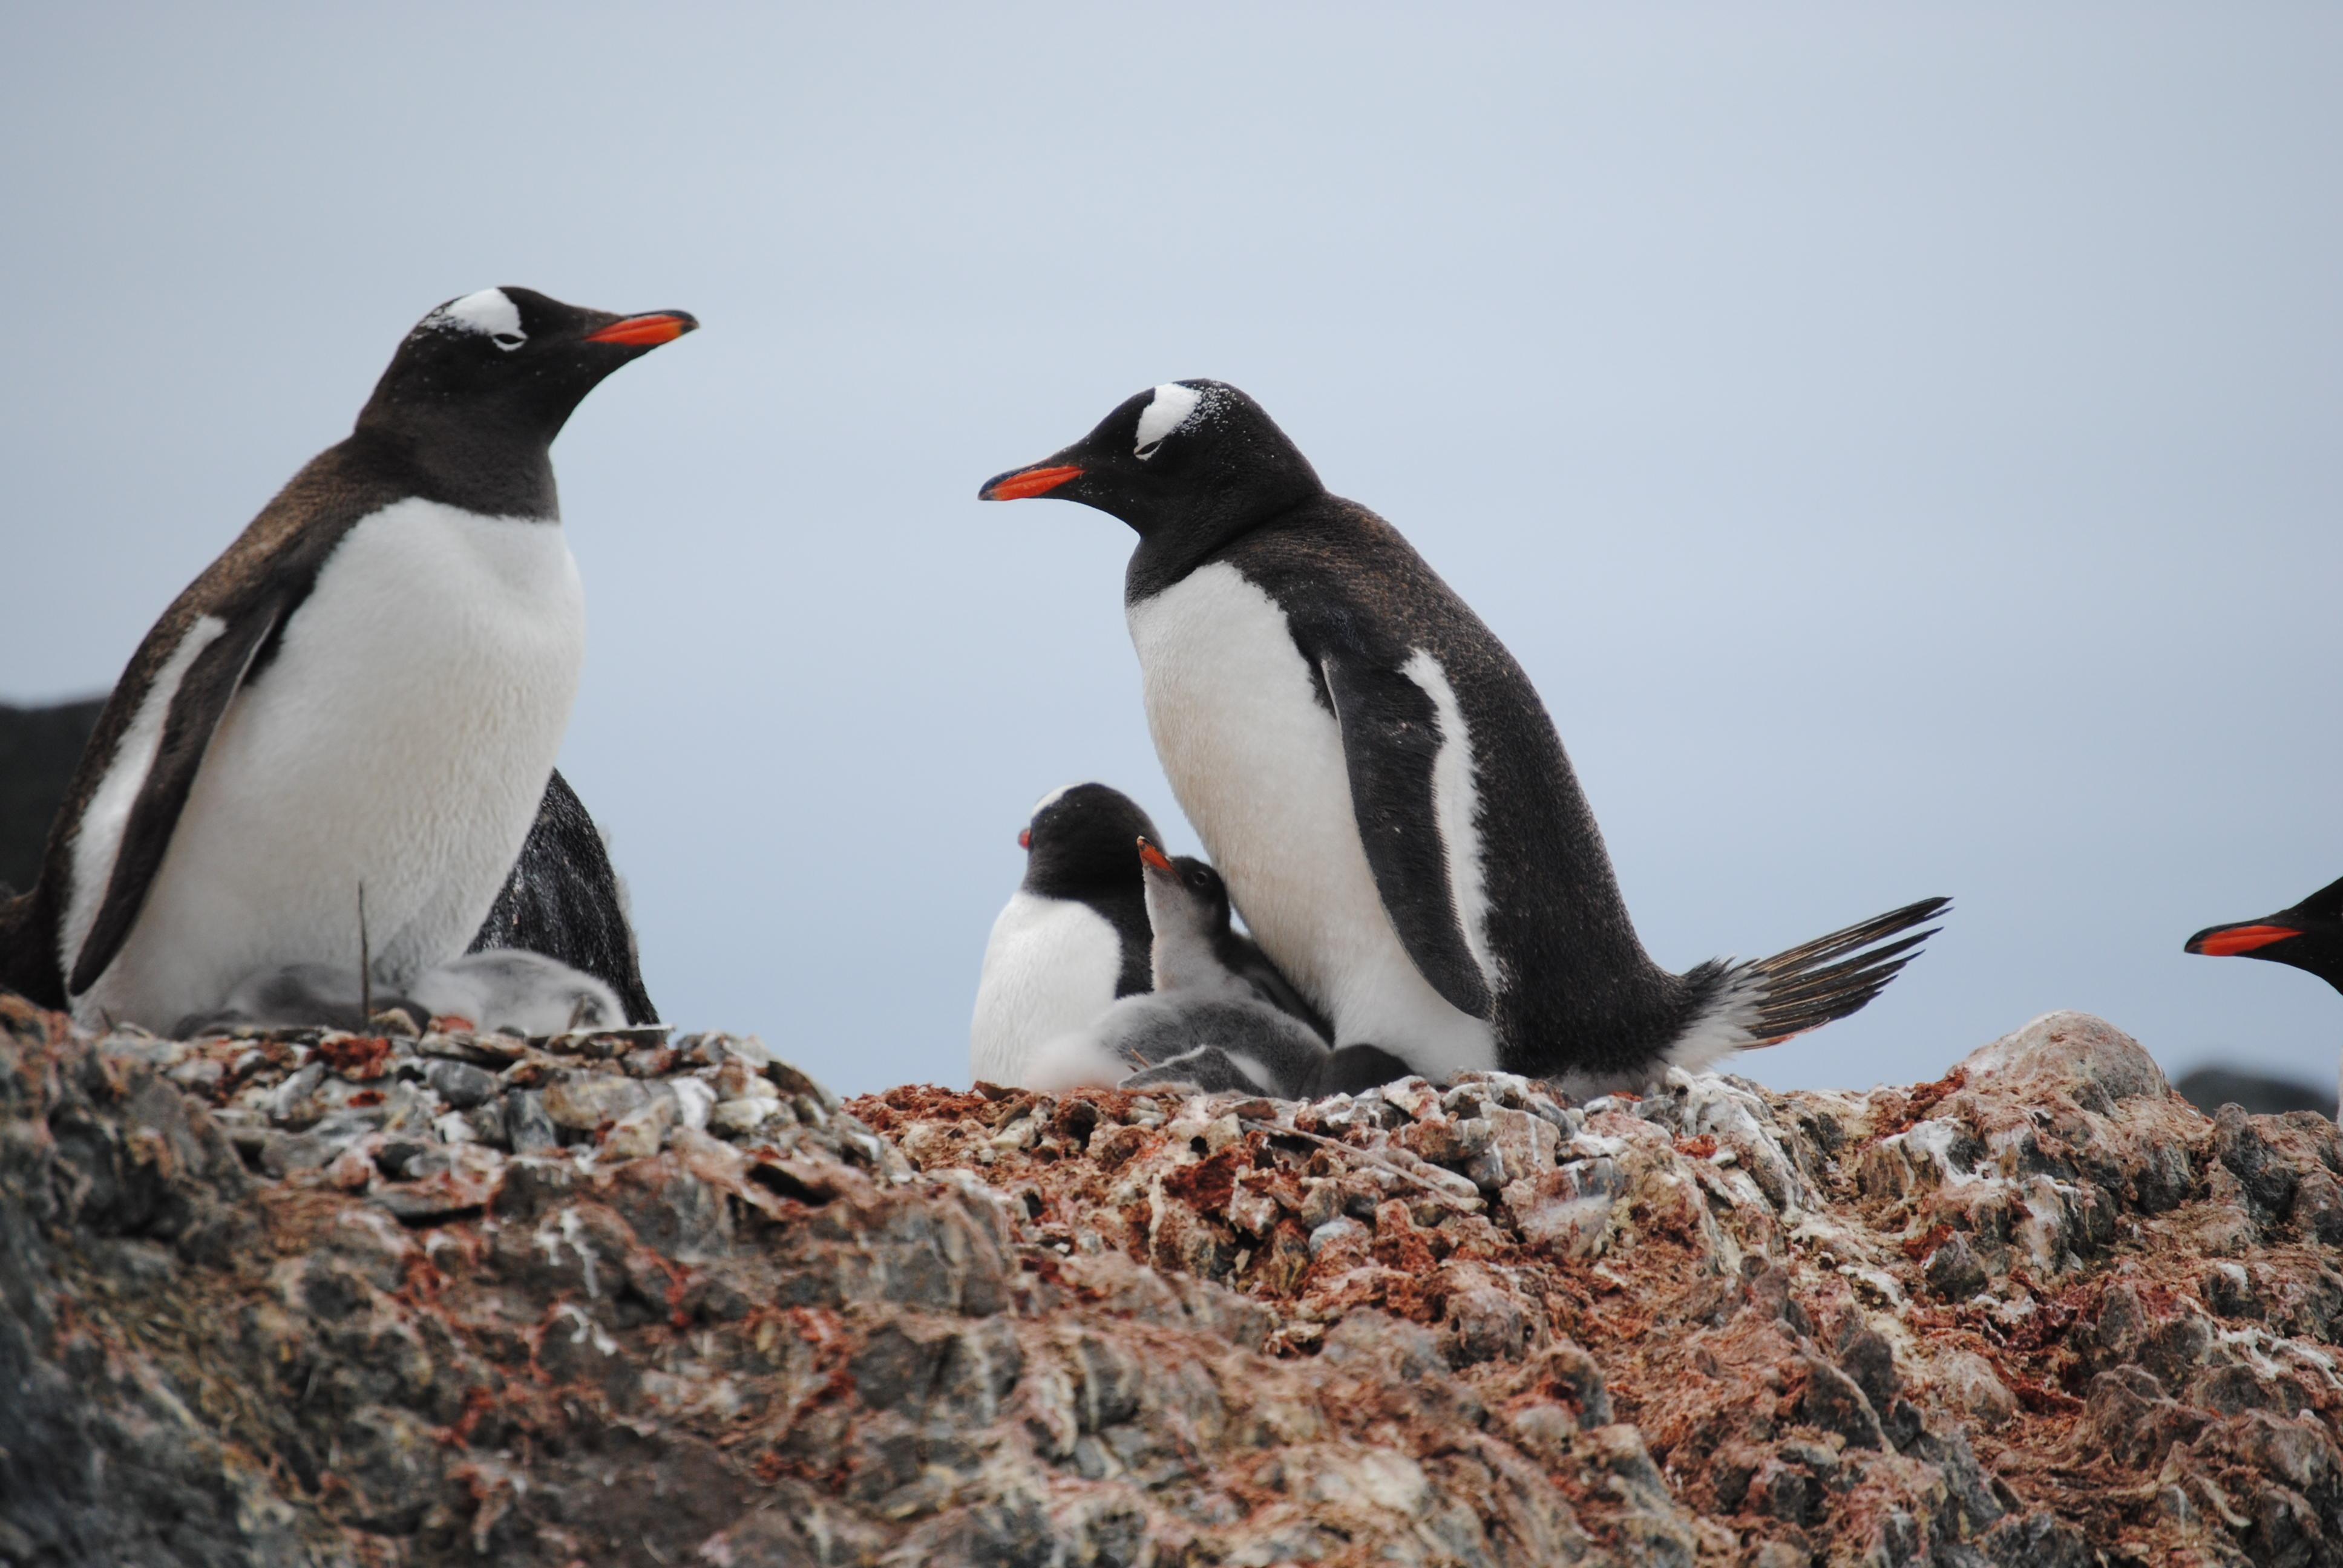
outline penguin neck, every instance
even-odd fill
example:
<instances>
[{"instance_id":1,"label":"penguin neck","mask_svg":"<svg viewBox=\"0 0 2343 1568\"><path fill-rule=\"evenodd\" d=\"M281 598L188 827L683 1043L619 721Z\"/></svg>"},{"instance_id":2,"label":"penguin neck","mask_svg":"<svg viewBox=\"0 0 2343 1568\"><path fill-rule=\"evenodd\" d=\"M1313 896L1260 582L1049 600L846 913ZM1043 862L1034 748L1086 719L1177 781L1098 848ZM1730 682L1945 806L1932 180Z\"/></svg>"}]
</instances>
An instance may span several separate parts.
<instances>
[{"instance_id":1,"label":"penguin neck","mask_svg":"<svg viewBox=\"0 0 2343 1568\"><path fill-rule=\"evenodd\" d=\"M1196 926L1194 909L1183 905L1170 907L1150 889L1148 910L1151 928L1151 965L1153 990L1159 993L1201 994L1225 989L1236 980L1222 963L1212 933Z\"/></svg>"},{"instance_id":2,"label":"penguin neck","mask_svg":"<svg viewBox=\"0 0 2343 1568\"><path fill-rule=\"evenodd\" d=\"M1175 584L1242 538L1281 522L1327 494L1314 480L1294 485L1265 496L1257 491L1209 500L1188 517L1138 528L1141 537L1126 569L1126 605L1137 604Z\"/></svg>"},{"instance_id":3,"label":"penguin neck","mask_svg":"<svg viewBox=\"0 0 2343 1568\"><path fill-rule=\"evenodd\" d=\"M408 407L391 417L361 417L351 441L373 457L398 468L414 494L479 515L559 522L558 499L548 441L476 423L431 409Z\"/></svg>"}]
</instances>

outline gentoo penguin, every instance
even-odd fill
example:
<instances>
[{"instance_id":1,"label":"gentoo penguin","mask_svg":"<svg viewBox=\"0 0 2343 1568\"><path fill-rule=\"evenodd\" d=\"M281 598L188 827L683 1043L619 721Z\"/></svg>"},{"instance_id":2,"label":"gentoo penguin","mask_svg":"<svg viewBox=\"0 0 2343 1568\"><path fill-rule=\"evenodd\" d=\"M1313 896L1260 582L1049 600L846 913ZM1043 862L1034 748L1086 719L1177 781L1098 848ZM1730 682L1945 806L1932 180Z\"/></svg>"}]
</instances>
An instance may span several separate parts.
<instances>
[{"instance_id":1,"label":"gentoo penguin","mask_svg":"<svg viewBox=\"0 0 2343 1568\"><path fill-rule=\"evenodd\" d=\"M353 1030L367 1028L370 1016L400 1008L419 1024L437 1019L459 1019L478 1029L540 1036L621 1024L625 1020L619 996L604 981L551 958L524 950L471 952L426 970L401 992L364 994L355 965L346 970L314 962L297 963L250 975L235 987L220 1008L180 1020L170 1033L185 1040L234 1029L327 1027Z\"/></svg>"},{"instance_id":2,"label":"gentoo penguin","mask_svg":"<svg viewBox=\"0 0 2343 1568\"><path fill-rule=\"evenodd\" d=\"M612 864L603 835L558 769L552 773L519 857L471 945L472 951L519 950L557 960L604 983L618 996L625 1022L635 1025L656 1024L660 1019L644 985L624 884Z\"/></svg>"},{"instance_id":3,"label":"gentoo penguin","mask_svg":"<svg viewBox=\"0 0 2343 1568\"><path fill-rule=\"evenodd\" d=\"M1043 1041L1087 1024L1117 1000L1148 988L1149 930L1140 870L1131 848L1135 837L1157 832L1144 810L1121 792L1091 781L1060 788L1039 800L1017 839L1028 856L1024 878L995 920L986 947L971 1023L970 1060L975 1081L1024 1087L1033 1050Z\"/></svg>"},{"instance_id":4,"label":"gentoo penguin","mask_svg":"<svg viewBox=\"0 0 2343 1568\"><path fill-rule=\"evenodd\" d=\"M558 769L552 773L522 852L472 944L473 950L516 950L553 958L599 980L619 995L628 1024L654 1024L659 1020L642 980L623 884L613 868L601 832ZM28 887L37 879L49 829L73 781L74 771L106 699L102 698L29 709L0 704L0 905L15 892L11 880Z\"/></svg>"},{"instance_id":5,"label":"gentoo penguin","mask_svg":"<svg viewBox=\"0 0 2343 1568\"><path fill-rule=\"evenodd\" d=\"M1036 1062L1033 1088L1061 1089L1094 1084L1135 1088L1177 1084L1210 1092L1257 1093L1293 1099L1312 1092L1332 1056L1326 1040L1303 1021L1265 1000L1251 981L1225 963L1231 905L1222 879L1208 863L1185 856L1175 861L1143 836L1136 840L1151 928L1151 991L1121 998L1091 1024L1043 1045Z\"/></svg>"},{"instance_id":6,"label":"gentoo penguin","mask_svg":"<svg viewBox=\"0 0 2343 1568\"><path fill-rule=\"evenodd\" d=\"M976 1081L1028 1088L1034 1050L1042 1043L1091 1022L1119 998L1146 991L1151 986L1151 930L1141 863L1131 849L1137 839L1160 837L1145 811L1123 793L1100 782L1063 786L1039 801L1017 840L1029 855L1024 879L995 921L986 949L971 1025L971 1069ZM1224 915L1215 934L1222 962L1273 1005L1293 1012L1322 1034L1328 1027L1252 941L1232 930Z\"/></svg>"},{"instance_id":7,"label":"gentoo penguin","mask_svg":"<svg viewBox=\"0 0 2343 1568\"><path fill-rule=\"evenodd\" d=\"M1706 962L1679 976L1651 961L1632 927L1600 836L1544 708L1508 650L1387 522L1363 506L1330 495L1303 455L1249 396L1216 380L1166 383L1131 397L1071 447L986 483L982 499L1053 496L1119 517L1140 536L1126 574L1125 598L1151 729L1170 782L1256 940L1334 1025L1337 1046L1379 1045L1429 1078L1500 1067L1585 1090L1643 1085L1674 1064L1697 1069L1736 1049L1769 1044L1855 1011L1877 994L1929 932L1910 933L1947 903L1932 898L1755 963Z\"/></svg>"},{"instance_id":8,"label":"gentoo penguin","mask_svg":"<svg viewBox=\"0 0 2343 1568\"><path fill-rule=\"evenodd\" d=\"M2187 940L2184 951L2207 956L2245 956L2283 963L2307 971L2343 992L2343 879L2318 890L2289 908L2258 919L2207 928ZM2338 1069L2338 1100L2343 1100L2343 1069Z\"/></svg>"},{"instance_id":9,"label":"gentoo penguin","mask_svg":"<svg viewBox=\"0 0 2343 1568\"><path fill-rule=\"evenodd\" d=\"M405 337L347 438L313 459L168 609L137 650L100 719L52 833L36 887L0 914L0 981L91 1022L130 1022L158 1030L221 1004L244 978L301 961L354 972L361 949L360 897L377 980L394 993L465 950L508 878L543 797L574 696L583 649L582 596L559 520L548 447L578 403L609 372L698 325L680 311L622 316L569 306L525 288L489 288L435 308Z\"/></svg>"}]
</instances>

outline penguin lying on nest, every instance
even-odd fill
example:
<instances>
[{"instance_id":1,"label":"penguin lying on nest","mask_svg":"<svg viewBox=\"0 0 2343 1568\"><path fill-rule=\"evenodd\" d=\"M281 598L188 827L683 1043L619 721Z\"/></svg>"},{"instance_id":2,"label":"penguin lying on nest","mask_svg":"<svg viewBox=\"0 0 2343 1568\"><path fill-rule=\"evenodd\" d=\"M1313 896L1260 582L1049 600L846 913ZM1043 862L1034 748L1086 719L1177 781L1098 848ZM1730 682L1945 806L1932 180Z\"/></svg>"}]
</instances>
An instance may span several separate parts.
<instances>
[{"instance_id":1,"label":"penguin lying on nest","mask_svg":"<svg viewBox=\"0 0 2343 1568\"><path fill-rule=\"evenodd\" d=\"M1203 1091L1303 1098L1315 1092L1331 1057L1326 1039L1302 1020L1273 1004L1252 980L1228 965L1231 907L1221 876L1202 860L1183 856L1176 861L1143 836L1136 840L1151 929L1151 991L1122 997L1089 1026L1044 1044L1031 1072L1036 1088L1057 1089L1099 1084L1132 1088L1180 1086ZM1393 1061L1392 1077L1405 1070Z\"/></svg>"},{"instance_id":2,"label":"penguin lying on nest","mask_svg":"<svg viewBox=\"0 0 2343 1568\"><path fill-rule=\"evenodd\" d=\"M971 1022L971 1069L976 1081L1034 1088L1035 1054L1045 1043L1089 1026L1120 999L1147 992L1153 983L1150 897L1134 842L1161 839L1147 813L1126 795L1100 782L1061 787L1038 802L1017 839L1029 857L1023 880L996 920L987 946ZM1218 961L1272 1005L1293 1013L1322 1036L1327 1027L1254 943L1231 928L1223 907L1213 937ZM1108 1077L1085 1080L1111 1084L1128 1065Z\"/></svg>"},{"instance_id":3,"label":"penguin lying on nest","mask_svg":"<svg viewBox=\"0 0 2343 1568\"><path fill-rule=\"evenodd\" d=\"M288 965L246 977L216 1010L185 1018L169 1032L184 1040L235 1030L315 1027L363 1030L380 1014L398 1009L419 1025L437 1019L477 1029L539 1036L619 1025L625 1021L623 1006L614 990L596 978L540 954L519 950L473 952L427 970L401 992L384 993L361 986L357 973L315 962Z\"/></svg>"},{"instance_id":4,"label":"penguin lying on nest","mask_svg":"<svg viewBox=\"0 0 2343 1568\"><path fill-rule=\"evenodd\" d=\"M1126 572L1125 600L1151 732L1173 791L1262 949L1334 1026L1333 1088L1382 1082L1388 1051L1430 1080L1494 1068L1554 1081L1573 1092L1644 1086L1675 1065L1696 1070L1735 1050L1775 1043L1860 1010L1907 963L1948 900L1926 899L1755 962L1709 961L1678 975L1653 962L1635 936L1595 823L1543 703L1503 645L1385 520L1327 491L1305 457L1250 397L1223 382L1167 383L1130 397L1073 447L986 483L980 499L1070 498L1120 518L1140 538Z\"/></svg>"},{"instance_id":5,"label":"penguin lying on nest","mask_svg":"<svg viewBox=\"0 0 2343 1568\"><path fill-rule=\"evenodd\" d=\"M52 833L35 889L0 909L0 982L87 1023L126 1022L157 1030L222 1009L246 980L307 962L352 976L370 943L376 983L397 994L461 954L486 923L544 800L583 661L583 605L577 568L562 534L548 447L579 401L614 370L698 325L680 311L623 316L569 306L525 288L490 288L441 305L407 334L346 439L312 460L178 598L147 635L104 709Z\"/></svg>"}]
</instances>

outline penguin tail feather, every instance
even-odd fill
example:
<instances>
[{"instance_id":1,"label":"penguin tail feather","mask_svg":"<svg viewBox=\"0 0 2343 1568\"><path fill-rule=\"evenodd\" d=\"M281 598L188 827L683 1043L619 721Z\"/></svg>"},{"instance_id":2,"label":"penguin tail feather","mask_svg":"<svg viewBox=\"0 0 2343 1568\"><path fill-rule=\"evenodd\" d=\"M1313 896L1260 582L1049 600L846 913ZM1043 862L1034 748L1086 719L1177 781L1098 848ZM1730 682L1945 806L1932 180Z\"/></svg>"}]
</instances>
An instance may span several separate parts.
<instances>
[{"instance_id":1,"label":"penguin tail feather","mask_svg":"<svg viewBox=\"0 0 2343 1568\"><path fill-rule=\"evenodd\" d=\"M1951 900L1940 897L1920 900L1735 969L1727 988L1744 1000L1747 1010L1736 1020L1749 1034L1746 1049L1775 1045L1858 1011L1876 997L1941 927L1914 930L1948 910Z\"/></svg>"}]
</instances>

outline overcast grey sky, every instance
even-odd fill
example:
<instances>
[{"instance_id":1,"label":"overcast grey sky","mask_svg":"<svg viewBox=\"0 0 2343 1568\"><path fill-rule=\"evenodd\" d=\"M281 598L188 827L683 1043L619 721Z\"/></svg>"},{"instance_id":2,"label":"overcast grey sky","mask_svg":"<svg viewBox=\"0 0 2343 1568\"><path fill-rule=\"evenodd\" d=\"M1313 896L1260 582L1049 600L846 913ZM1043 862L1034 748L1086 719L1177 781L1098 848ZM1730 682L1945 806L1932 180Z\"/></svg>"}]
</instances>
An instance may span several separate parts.
<instances>
[{"instance_id":1,"label":"overcast grey sky","mask_svg":"<svg viewBox=\"0 0 2343 1568\"><path fill-rule=\"evenodd\" d=\"M0 24L0 463L6 473L0 699L45 700L106 687L158 611L310 454L340 437L405 328L442 298L506 282L614 309L691 308L706 327L598 390L555 448L593 640L564 763L629 875L652 994L681 1023L757 1030L843 1091L966 1076L966 1015L989 922L1021 872L1014 835L1035 796L1081 777L1125 787L1190 849L1150 749L1120 606L1123 527L1076 506L979 506L980 481L1069 442L1130 392L1174 377L1222 377L1257 395L1335 488L1389 516L1508 642L1543 690L1594 802L1645 942L1664 963L1766 952L1926 893L1959 900L1928 954L1864 1015L1740 1064L1781 1085L1917 1079L2047 1008L2102 1012L2177 1069L2212 1056L2327 1078L2343 1044L2343 1000L2290 970L2179 952L2199 925L2268 912L2343 872L2337 603L2343 578L2343 13L2330 6L1471 6L1280 5L436 6L11 7Z\"/></svg>"}]
</instances>

